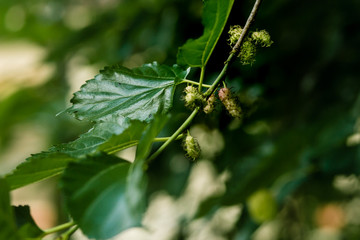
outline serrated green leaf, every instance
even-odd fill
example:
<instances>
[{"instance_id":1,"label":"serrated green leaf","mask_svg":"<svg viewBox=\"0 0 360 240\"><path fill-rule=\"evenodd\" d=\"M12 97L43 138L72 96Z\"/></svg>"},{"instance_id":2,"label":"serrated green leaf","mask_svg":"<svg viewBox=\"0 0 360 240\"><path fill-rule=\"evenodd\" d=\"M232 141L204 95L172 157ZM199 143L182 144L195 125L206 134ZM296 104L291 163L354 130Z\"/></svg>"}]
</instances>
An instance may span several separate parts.
<instances>
[{"instance_id":1,"label":"serrated green leaf","mask_svg":"<svg viewBox=\"0 0 360 240\"><path fill-rule=\"evenodd\" d=\"M127 199L125 194L126 183L126 179L130 165L130 163L110 155L101 155L96 157L89 157L78 162L70 163L68 167L65 171L61 181L63 191L66 197L65 201L70 214L84 233L90 238L103 239L111 237L125 229L138 225L138 220L133 218L129 211L128 204L129 199Z\"/></svg>"},{"instance_id":2,"label":"serrated green leaf","mask_svg":"<svg viewBox=\"0 0 360 240\"><path fill-rule=\"evenodd\" d=\"M27 238L36 238L40 236L43 232L36 224L33 219L30 213L30 209L29 206L14 206L13 209L15 214L16 224L18 228L18 232L22 237Z\"/></svg>"},{"instance_id":3,"label":"serrated green leaf","mask_svg":"<svg viewBox=\"0 0 360 240\"><path fill-rule=\"evenodd\" d=\"M15 221L10 203L9 189L8 185L4 179L0 178L0 239L15 240L19 240L21 239L18 234L17 231Z\"/></svg>"},{"instance_id":4,"label":"serrated green leaf","mask_svg":"<svg viewBox=\"0 0 360 240\"><path fill-rule=\"evenodd\" d=\"M171 67L164 65L158 65L156 62L151 64L146 64L141 67L130 69L120 66L108 67L103 70L93 79L86 82L81 88L81 90L75 93L71 101L74 105L67 110L80 120L85 119L94 121L105 120L110 118L115 115L120 119L125 118L129 118L134 120L147 121L151 120L155 114L168 112L172 105L174 91L176 83L187 76L189 69L185 69L175 65Z\"/></svg>"},{"instance_id":5,"label":"serrated green leaf","mask_svg":"<svg viewBox=\"0 0 360 240\"><path fill-rule=\"evenodd\" d=\"M204 31L203 35L199 38L194 40L192 39L188 40L183 46L179 48L177 59L178 64L193 67L205 67L209 59L224 28L233 5L234 0L209 0L205 2L203 15L202 22L204 26Z\"/></svg>"},{"instance_id":6,"label":"serrated green leaf","mask_svg":"<svg viewBox=\"0 0 360 240\"><path fill-rule=\"evenodd\" d=\"M15 189L38 181L55 176L61 174L69 162L73 161L76 159L66 154L62 153L54 152L44 152L37 154L33 155L24 162L17 166L17 167L13 172L6 175L5 178L9 185L11 189Z\"/></svg>"}]
</instances>

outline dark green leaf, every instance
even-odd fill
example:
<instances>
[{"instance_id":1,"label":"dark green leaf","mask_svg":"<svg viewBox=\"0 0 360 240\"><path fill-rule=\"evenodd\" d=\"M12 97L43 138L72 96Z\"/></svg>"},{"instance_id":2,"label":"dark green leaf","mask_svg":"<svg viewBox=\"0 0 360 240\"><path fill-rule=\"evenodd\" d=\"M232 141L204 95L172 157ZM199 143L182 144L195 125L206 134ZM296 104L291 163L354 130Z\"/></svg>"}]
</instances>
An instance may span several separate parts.
<instances>
[{"instance_id":1,"label":"dark green leaf","mask_svg":"<svg viewBox=\"0 0 360 240\"><path fill-rule=\"evenodd\" d=\"M15 206L17 207L13 207L15 215L16 220L16 224L18 228L18 231L21 236L28 238L32 238L39 237L43 232L36 224L33 219L30 213L30 209L29 206Z\"/></svg>"},{"instance_id":2,"label":"dark green leaf","mask_svg":"<svg viewBox=\"0 0 360 240\"><path fill-rule=\"evenodd\" d=\"M231 10L234 0L209 0L205 2L203 15L202 22L204 26L204 31L203 35L199 38L195 40L191 39L186 42L183 46L179 48L177 59L178 64L182 65L186 65L192 67L205 67L209 59L224 28Z\"/></svg>"},{"instance_id":3,"label":"dark green leaf","mask_svg":"<svg viewBox=\"0 0 360 240\"><path fill-rule=\"evenodd\" d=\"M0 239L13 240L17 240L21 239L18 235L16 231L16 226L11 206L10 205L9 187L4 179L0 178Z\"/></svg>"},{"instance_id":4,"label":"dark green leaf","mask_svg":"<svg viewBox=\"0 0 360 240\"><path fill-rule=\"evenodd\" d=\"M138 225L138 219L134 219L127 205L133 200L125 195L126 179L130 165L130 163L110 155L101 155L96 157L89 157L78 162L70 163L68 167L65 171L62 180L62 186L66 199L66 204L71 215L81 229L88 237L100 239L108 238L128 228L133 227Z\"/></svg>"},{"instance_id":5,"label":"dark green leaf","mask_svg":"<svg viewBox=\"0 0 360 240\"><path fill-rule=\"evenodd\" d=\"M88 81L81 88L81 90L75 93L71 101L74 105L67 110L81 120L86 119L95 121L108 119L117 114L119 119L128 118L143 121L150 121L156 113L166 113L172 107L173 96L176 82L186 77L189 71L175 65L171 67L164 65L158 65L156 62L151 64L146 64L138 68L130 69L120 66L108 67L103 70L93 79Z\"/></svg>"},{"instance_id":6,"label":"dark green leaf","mask_svg":"<svg viewBox=\"0 0 360 240\"><path fill-rule=\"evenodd\" d=\"M37 154L33 155L24 162L19 165L13 172L5 176L6 179L11 189L15 189L38 181L58 175L62 173L68 163L75 160L75 159L66 154L62 153L52 152L44 152Z\"/></svg>"}]
</instances>

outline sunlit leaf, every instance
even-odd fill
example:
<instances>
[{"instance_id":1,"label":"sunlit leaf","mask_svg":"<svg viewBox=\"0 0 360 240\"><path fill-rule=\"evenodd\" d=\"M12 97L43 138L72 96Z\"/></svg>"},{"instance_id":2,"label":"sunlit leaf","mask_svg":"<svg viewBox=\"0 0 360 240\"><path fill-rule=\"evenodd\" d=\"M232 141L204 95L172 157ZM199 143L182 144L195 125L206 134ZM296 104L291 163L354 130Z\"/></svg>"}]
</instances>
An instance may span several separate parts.
<instances>
[{"instance_id":1,"label":"sunlit leaf","mask_svg":"<svg viewBox=\"0 0 360 240\"><path fill-rule=\"evenodd\" d=\"M129 118L134 120L147 121L151 120L156 113L164 113L168 112L172 105L174 91L176 83L187 76L189 70L180 67L175 65L171 67L164 65L158 65L158 63L146 64L141 67L130 69L120 66L108 67L103 70L93 79L88 81L81 88L81 90L75 93L71 101L74 105L67 110L81 120L86 119L95 121L108 119L115 115L120 118Z\"/></svg>"},{"instance_id":2,"label":"sunlit leaf","mask_svg":"<svg viewBox=\"0 0 360 240\"><path fill-rule=\"evenodd\" d=\"M203 15L202 22L204 26L204 30L203 34L200 38L196 39L191 39L186 42L183 46L179 48L177 59L178 64L193 67L204 67L207 63L209 59L224 28L231 10L234 0L209 0L205 2Z\"/></svg>"}]
</instances>

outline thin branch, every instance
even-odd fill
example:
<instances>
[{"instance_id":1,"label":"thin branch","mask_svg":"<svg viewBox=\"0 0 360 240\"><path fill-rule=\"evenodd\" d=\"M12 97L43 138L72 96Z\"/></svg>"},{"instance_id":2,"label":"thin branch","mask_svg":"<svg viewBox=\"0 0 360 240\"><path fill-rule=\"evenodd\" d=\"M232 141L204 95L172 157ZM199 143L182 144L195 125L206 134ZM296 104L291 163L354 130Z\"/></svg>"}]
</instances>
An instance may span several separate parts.
<instances>
[{"instance_id":1,"label":"thin branch","mask_svg":"<svg viewBox=\"0 0 360 240\"><path fill-rule=\"evenodd\" d=\"M256 1L251 12L243 29L238 40L235 45L232 49L231 53L226 61L224 66L221 72L210 88L206 91L204 95L207 97L211 95L215 90L218 86L221 81L226 74L228 67L232 62L235 58L238 51L239 51L245 37L249 29L252 22L253 22L262 0L256 0Z\"/></svg>"}]
</instances>

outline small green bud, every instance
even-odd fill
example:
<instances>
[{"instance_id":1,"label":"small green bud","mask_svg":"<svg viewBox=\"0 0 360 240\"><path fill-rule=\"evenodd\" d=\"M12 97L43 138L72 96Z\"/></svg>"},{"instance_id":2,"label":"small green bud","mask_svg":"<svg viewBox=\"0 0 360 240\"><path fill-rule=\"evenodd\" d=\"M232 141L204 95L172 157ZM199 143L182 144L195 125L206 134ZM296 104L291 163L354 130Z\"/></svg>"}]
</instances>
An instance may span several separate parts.
<instances>
[{"instance_id":1,"label":"small green bud","mask_svg":"<svg viewBox=\"0 0 360 240\"><path fill-rule=\"evenodd\" d=\"M221 88L219 91L219 98L231 116L235 118L241 118L242 116L242 110L240 106L238 105L237 100L235 97L233 97L229 89L227 88Z\"/></svg>"},{"instance_id":2,"label":"small green bud","mask_svg":"<svg viewBox=\"0 0 360 240\"><path fill-rule=\"evenodd\" d=\"M208 98L207 103L208 104L204 107L203 111L207 114L209 114L214 110L215 102L216 99L214 94L213 94Z\"/></svg>"},{"instance_id":3,"label":"small green bud","mask_svg":"<svg viewBox=\"0 0 360 240\"><path fill-rule=\"evenodd\" d=\"M184 140L183 146L185 151L186 151L186 156L192 159L192 160L196 160L200 155L201 151L198 141L192 136L190 135L189 130Z\"/></svg>"},{"instance_id":4,"label":"small green bud","mask_svg":"<svg viewBox=\"0 0 360 240\"><path fill-rule=\"evenodd\" d=\"M184 91L186 95L185 96L184 98L185 102L185 106L191 109L193 109L198 106L203 106L206 102L206 100L204 98L196 88L192 86L187 86Z\"/></svg>"},{"instance_id":5,"label":"small green bud","mask_svg":"<svg viewBox=\"0 0 360 240\"><path fill-rule=\"evenodd\" d=\"M251 37L255 44L262 47L270 47L273 42L270 37L269 33L265 30L260 30L262 31L257 31L252 33Z\"/></svg>"}]
</instances>

